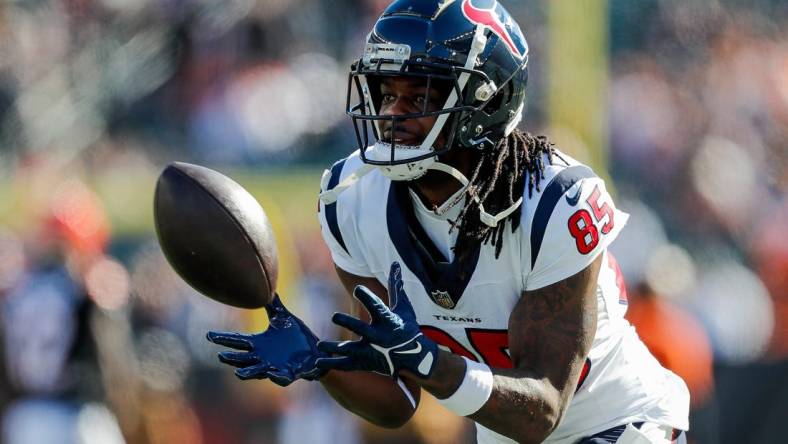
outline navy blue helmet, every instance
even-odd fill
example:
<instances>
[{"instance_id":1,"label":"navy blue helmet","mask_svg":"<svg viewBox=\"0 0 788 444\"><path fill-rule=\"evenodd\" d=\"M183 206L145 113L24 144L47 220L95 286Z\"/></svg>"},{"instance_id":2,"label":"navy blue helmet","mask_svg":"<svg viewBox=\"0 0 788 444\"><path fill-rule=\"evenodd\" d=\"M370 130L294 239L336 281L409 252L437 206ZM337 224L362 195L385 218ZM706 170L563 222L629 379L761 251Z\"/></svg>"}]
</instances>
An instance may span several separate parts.
<instances>
[{"instance_id":1,"label":"navy blue helmet","mask_svg":"<svg viewBox=\"0 0 788 444\"><path fill-rule=\"evenodd\" d=\"M363 56L353 64L349 78L347 112L353 121L362 158L365 163L379 167L392 179L410 180L424 174L441 154L457 147L485 150L492 149L517 126L522 116L527 78L528 45L518 25L497 0L396 0L383 12L368 37ZM393 116L377 114L381 101L380 84L386 76L417 78L427 86L423 109L419 112ZM379 127L381 121L388 120L394 126L407 119L423 118L429 116L437 116L435 124L420 146L398 146L394 140L382 140ZM431 109L426 106L432 88L439 88L446 101ZM444 146L433 146L442 132L446 137Z\"/></svg>"}]
</instances>

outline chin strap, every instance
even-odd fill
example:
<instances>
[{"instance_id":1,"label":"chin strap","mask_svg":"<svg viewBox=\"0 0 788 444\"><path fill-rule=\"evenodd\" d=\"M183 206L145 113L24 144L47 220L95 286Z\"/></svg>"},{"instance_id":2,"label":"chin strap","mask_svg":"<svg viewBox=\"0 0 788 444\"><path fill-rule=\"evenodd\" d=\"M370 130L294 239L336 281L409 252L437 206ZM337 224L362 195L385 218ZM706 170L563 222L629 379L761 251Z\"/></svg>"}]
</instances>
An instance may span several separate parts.
<instances>
[{"instance_id":1,"label":"chin strap","mask_svg":"<svg viewBox=\"0 0 788 444\"><path fill-rule=\"evenodd\" d=\"M321 190L325 190L320 193L319 198L325 205L329 205L335 203L341 193L352 186L368 173L375 169L375 165L364 164L330 190L326 190L332 174L330 170L325 170L321 179Z\"/></svg>"},{"instance_id":2,"label":"chin strap","mask_svg":"<svg viewBox=\"0 0 788 444\"><path fill-rule=\"evenodd\" d=\"M500 222L513 213L522 203L523 197L521 196L513 205L501 212L494 216L490 214L485 211L483 205L476 197L475 200L479 205L480 213L480 219L484 224L494 228L497 227L499 222Z\"/></svg>"},{"instance_id":3,"label":"chin strap","mask_svg":"<svg viewBox=\"0 0 788 444\"><path fill-rule=\"evenodd\" d=\"M433 212L438 215L443 215L452 207L463 198L469 185L469 181L466 176L456 169L444 163L436 162L428 167L429 170L436 170L448 174L464 185ZM340 194L352 186L364 176L376 168L374 165L364 164L351 174L339 183L332 189L321 192L319 198L324 204L329 205L336 202ZM480 220L486 225L493 228L497 227L500 222L512 214L523 202L522 195L513 205L496 215L491 214L486 212L483 205L477 196L473 199L478 203L480 212ZM325 170L321 180L321 189L325 189L331 178L331 170Z\"/></svg>"},{"instance_id":4,"label":"chin strap","mask_svg":"<svg viewBox=\"0 0 788 444\"><path fill-rule=\"evenodd\" d=\"M446 164L437 161L431 165L429 169L440 171L450 175L462 184L463 186L438 207L432 211L437 215L442 216L464 197L466 191L469 185L469 180L458 170Z\"/></svg>"},{"instance_id":5,"label":"chin strap","mask_svg":"<svg viewBox=\"0 0 788 444\"><path fill-rule=\"evenodd\" d=\"M444 163L436 162L428 169L441 171L450 175L464 186L433 212L439 215L443 214L447 211L457 202L463 197L469 185L469 180L458 170ZM474 201L478 202L480 213L480 220L486 225L493 228L497 227L499 223L513 213L522 203L523 199L522 195L512 206L495 215L486 212L483 205L478 197L474 196Z\"/></svg>"}]
</instances>

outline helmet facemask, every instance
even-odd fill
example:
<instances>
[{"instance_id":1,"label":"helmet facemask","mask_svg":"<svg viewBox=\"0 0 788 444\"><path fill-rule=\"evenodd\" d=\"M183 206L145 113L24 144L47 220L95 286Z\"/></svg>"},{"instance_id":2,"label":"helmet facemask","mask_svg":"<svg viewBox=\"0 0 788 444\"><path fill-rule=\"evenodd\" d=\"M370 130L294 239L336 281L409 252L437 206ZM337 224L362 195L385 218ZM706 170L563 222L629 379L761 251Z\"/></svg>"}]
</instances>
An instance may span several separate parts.
<instances>
[{"instance_id":1,"label":"helmet facemask","mask_svg":"<svg viewBox=\"0 0 788 444\"><path fill-rule=\"evenodd\" d=\"M415 179L414 174L423 175L437 156L448 152L457 130L459 111L463 108L447 106L447 100L457 83L447 75L432 73L419 73L415 75L400 75L396 76L367 74L363 77L367 82L372 101L369 114L378 114L378 118L366 120L362 117L355 120L358 136L367 137L371 131L373 138L371 145L368 140L362 140L361 156L363 161L378 168L386 175L395 180L404 180ZM386 112L386 106L394 106L394 100L408 102L404 109L400 108L405 114L392 115ZM408 89L413 88L413 95L391 98L401 90L393 83ZM414 80L414 84L404 84L398 82L404 79Z\"/></svg>"},{"instance_id":2,"label":"helmet facemask","mask_svg":"<svg viewBox=\"0 0 788 444\"><path fill-rule=\"evenodd\" d=\"M458 128L463 117L480 110L484 105L479 106L478 96L488 90L491 96L495 90L494 84L483 71L474 69L478 57L487 41L481 26L475 34L473 48L468 56L464 66L447 62L426 61L421 58L411 58L410 46L402 44L382 44L368 43L364 57L355 64L349 78L347 101L347 112L353 121L362 160L367 164L379 168L382 173L393 180L412 180L424 175L437 160L437 156L447 153L453 146L458 131L469 131L468 127ZM397 115L379 115L380 83L386 77L413 78L426 85L424 105L419 112ZM388 120L392 135L396 133L399 126L409 119L419 119L436 116L434 125L419 145L398 145L394 137L384 138L381 123ZM429 110L429 99L434 88L448 92L448 97L438 110ZM445 137L445 143L439 147L434 145L442 133ZM468 94L468 85L478 87L474 94ZM376 141L371 145L370 132ZM352 106L354 95L358 102Z\"/></svg>"}]
</instances>

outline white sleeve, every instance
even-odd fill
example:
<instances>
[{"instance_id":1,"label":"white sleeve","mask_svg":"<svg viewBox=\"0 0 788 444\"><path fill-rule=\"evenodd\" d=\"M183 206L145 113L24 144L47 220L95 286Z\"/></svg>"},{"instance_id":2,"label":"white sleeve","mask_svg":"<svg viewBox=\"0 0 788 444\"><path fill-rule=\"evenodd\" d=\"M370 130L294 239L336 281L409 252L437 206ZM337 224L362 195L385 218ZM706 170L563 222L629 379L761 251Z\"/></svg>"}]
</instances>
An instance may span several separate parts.
<instances>
[{"instance_id":1,"label":"white sleeve","mask_svg":"<svg viewBox=\"0 0 788 444\"><path fill-rule=\"evenodd\" d=\"M335 202L328 205L319 200L318 217L323 238L330 251L334 264L343 270L351 274L364 277L370 277L374 276L365 262L361 259L361 254L355 242L353 223L347 220L345 208L339 207L353 202L348 202L349 195L344 194ZM332 189L339 182L345 161L335 163L332 169L325 171L321 183L321 192Z\"/></svg>"},{"instance_id":2,"label":"white sleeve","mask_svg":"<svg viewBox=\"0 0 788 444\"><path fill-rule=\"evenodd\" d=\"M575 167L564 170L568 174L560 173L545 189L539 200L532 219L530 237L530 271L524 278L526 290L536 290L572 276L590 265L608 246L617 236L629 217L626 213L617 210L611 197L607 191L603 180L593 175L587 167Z\"/></svg>"}]
</instances>

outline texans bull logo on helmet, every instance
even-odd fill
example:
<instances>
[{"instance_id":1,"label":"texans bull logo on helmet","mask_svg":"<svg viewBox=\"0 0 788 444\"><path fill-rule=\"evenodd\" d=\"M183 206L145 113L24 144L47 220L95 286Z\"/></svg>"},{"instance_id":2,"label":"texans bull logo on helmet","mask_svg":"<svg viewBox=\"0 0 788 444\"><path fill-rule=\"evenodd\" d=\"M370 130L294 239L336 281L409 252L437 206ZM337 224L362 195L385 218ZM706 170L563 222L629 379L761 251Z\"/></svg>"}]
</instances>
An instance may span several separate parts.
<instances>
[{"instance_id":1,"label":"texans bull logo on helmet","mask_svg":"<svg viewBox=\"0 0 788 444\"><path fill-rule=\"evenodd\" d=\"M516 41L516 37L507 29L512 26L511 17L505 15L499 11L499 3L495 0L463 0L462 7L463 14L471 23L485 25L507 45L513 55L520 59L524 58L525 52L522 42ZM506 17L507 24L502 21L502 17Z\"/></svg>"}]
</instances>

